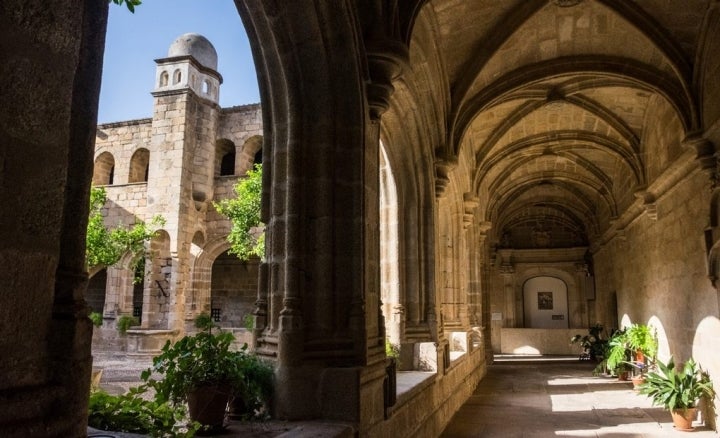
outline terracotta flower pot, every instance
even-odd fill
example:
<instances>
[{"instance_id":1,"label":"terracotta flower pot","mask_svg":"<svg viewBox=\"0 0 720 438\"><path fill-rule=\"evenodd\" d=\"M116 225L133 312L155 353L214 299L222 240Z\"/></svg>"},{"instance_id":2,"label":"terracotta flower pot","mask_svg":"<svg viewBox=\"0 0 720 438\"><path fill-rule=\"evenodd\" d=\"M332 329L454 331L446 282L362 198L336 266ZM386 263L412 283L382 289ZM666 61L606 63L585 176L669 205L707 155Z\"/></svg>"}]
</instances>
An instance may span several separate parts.
<instances>
[{"instance_id":1,"label":"terracotta flower pot","mask_svg":"<svg viewBox=\"0 0 720 438\"><path fill-rule=\"evenodd\" d=\"M637 375L632 377L633 389L635 390L639 390L639 386L645 381L645 376L643 375Z\"/></svg>"},{"instance_id":2,"label":"terracotta flower pot","mask_svg":"<svg viewBox=\"0 0 720 438\"><path fill-rule=\"evenodd\" d=\"M697 412L697 408L690 408L686 409L677 409L671 410L671 415L673 420L674 426L676 430L685 431L692 431L694 428L692 424L696 417Z\"/></svg>"},{"instance_id":3,"label":"terracotta flower pot","mask_svg":"<svg viewBox=\"0 0 720 438\"><path fill-rule=\"evenodd\" d=\"M199 387L188 393L187 398L190 418L195 421L212 429L221 429L224 425L226 410L230 394L226 386L214 385Z\"/></svg>"}]
</instances>

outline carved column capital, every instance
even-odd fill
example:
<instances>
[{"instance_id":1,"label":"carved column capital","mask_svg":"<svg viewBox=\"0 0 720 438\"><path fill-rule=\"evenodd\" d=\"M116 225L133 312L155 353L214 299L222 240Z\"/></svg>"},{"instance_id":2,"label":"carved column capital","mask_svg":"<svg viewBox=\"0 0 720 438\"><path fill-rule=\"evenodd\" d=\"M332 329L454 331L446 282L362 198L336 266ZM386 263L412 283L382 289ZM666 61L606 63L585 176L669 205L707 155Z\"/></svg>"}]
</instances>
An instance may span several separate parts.
<instances>
[{"instance_id":1,"label":"carved column capital","mask_svg":"<svg viewBox=\"0 0 720 438\"><path fill-rule=\"evenodd\" d=\"M705 138L699 133L692 133L685 138L682 143L684 147L695 151L696 155L696 161L698 161L702 170L707 174L711 184L711 189L714 189L718 183L718 155L712 142Z\"/></svg>"},{"instance_id":2,"label":"carved column capital","mask_svg":"<svg viewBox=\"0 0 720 438\"><path fill-rule=\"evenodd\" d=\"M407 46L399 41L388 38L380 41L366 41L366 52L370 81L367 85L367 96L370 109L370 115L373 120L378 120L388 110L390 97L394 91L392 82L400 76L409 63L409 51Z\"/></svg>"},{"instance_id":3,"label":"carved column capital","mask_svg":"<svg viewBox=\"0 0 720 438\"><path fill-rule=\"evenodd\" d=\"M464 210L463 219L463 228L466 229L472 225L475 214L475 210L479 204L479 198L470 192L466 192L463 196L463 206Z\"/></svg>"},{"instance_id":4,"label":"carved column capital","mask_svg":"<svg viewBox=\"0 0 720 438\"><path fill-rule=\"evenodd\" d=\"M643 190L637 190L634 194L637 199L641 200L642 204L641 206L651 220L657 220L657 209L656 196L651 192Z\"/></svg>"},{"instance_id":5,"label":"carved column capital","mask_svg":"<svg viewBox=\"0 0 720 438\"><path fill-rule=\"evenodd\" d=\"M453 159L435 159L435 193L437 198L442 197L449 182L449 173L454 169L457 164L457 160Z\"/></svg>"},{"instance_id":6,"label":"carved column capital","mask_svg":"<svg viewBox=\"0 0 720 438\"><path fill-rule=\"evenodd\" d=\"M512 264L508 263L504 263L499 267L499 271L501 275L506 276L512 276L515 272L514 266Z\"/></svg>"}]
</instances>

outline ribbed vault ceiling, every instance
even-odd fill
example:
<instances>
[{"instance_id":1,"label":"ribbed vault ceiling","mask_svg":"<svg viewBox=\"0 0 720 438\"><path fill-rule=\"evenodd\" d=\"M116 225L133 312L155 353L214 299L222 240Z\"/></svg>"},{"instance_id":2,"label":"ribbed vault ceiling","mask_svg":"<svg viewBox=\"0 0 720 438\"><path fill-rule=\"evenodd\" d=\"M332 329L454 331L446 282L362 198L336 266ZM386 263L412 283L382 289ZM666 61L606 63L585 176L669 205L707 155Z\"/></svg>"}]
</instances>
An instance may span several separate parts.
<instances>
[{"instance_id":1,"label":"ribbed vault ceiling","mask_svg":"<svg viewBox=\"0 0 720 438\"><path fill-rule=\"evenodd\" d=\"M408 109L414 104L430 104L435 114L424 113L422 125L435 118L440 136L430 147L434 154L468 162L460 167L470 174L457 177L468 184L467 191L479 197L480 220L491 223L499 243L515 247L566 247L590 244L609 224L635 201L637 195L681 152L680 141L697 127L696 105L693 100L691 71L700 25L710 0L587 0L568 2L541 0L430 0L419 8L412 30L410 49L411 76L396 88L395 105L387 119L399 123L412 117ZM577 4L563 8L558 3Z\"/></svg>"}]
</instances>

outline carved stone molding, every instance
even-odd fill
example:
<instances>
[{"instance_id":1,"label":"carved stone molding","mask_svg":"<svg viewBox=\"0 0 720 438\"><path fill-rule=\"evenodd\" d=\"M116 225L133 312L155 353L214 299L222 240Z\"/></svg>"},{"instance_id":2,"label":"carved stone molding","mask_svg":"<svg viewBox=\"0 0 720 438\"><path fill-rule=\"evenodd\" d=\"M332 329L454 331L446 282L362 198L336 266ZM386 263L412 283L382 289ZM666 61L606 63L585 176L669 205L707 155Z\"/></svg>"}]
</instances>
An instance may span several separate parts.
<instances>
[{"instance_id":1,"label":"carved stone molding","mask_svg":"<svg viewBox=\"0 0 720 438\"><path fill-rule=\"evenodd\" d=\"M466 192L463 196L463 205L464 209L463 220L463 228L466 229L472 225L473 219L475 215L475 210L479 204L479 198L470 192Z\"/></svg>"},{"instance_id":2,"label":"carved stone molding","mask_svg":"<svg viewBox=\"0 0 720 438\"><path fill-rule=\"evenodd\" d=\"M440 198L444 193L446 188L449 183L449 173L454 169L458 162L445 159L437 159L435 162L435 191L436 197Z\"/></svg>"},{"instance_id":3,"label":"carved stone molding","mask_svg":"<svg viewBox=\"0 0 720 438\"><path fill-rule=\"evenodd\" d=\"M656 198L654 194L648 191L640 190L634 194L636 198L642 200L642 207L647 215L651 220L657 220L657 207Z\"/></svg>"},{"instance_id":4,"label":"carved stone molding","mask_svg":"<svg viewBox=\"0 0 720 438\"><path fill-rule=\"evenodd\" d=\"M501 275L505 276L509 276L515 274L515 270L513 265L509 263L504 263L499 267L499 271Z\"/></svg>"},{"instance_id":5,"label":"carved stone molding","mask_svg":"<svg viewBox=\"0 0 720 438\"><path fill-rule=\"evenodd\" d=\"M582 0L553 0L553 2L556 6L561 7L570 7L575 6L582 2Z\"/></svg>"},{"instance_id":6,"label":"carved stone molding","mask_svg":"<svg viewBox=\"0 0 720 438\"><path fill-rule=\"evenodd\" d=\"M392 82L400 76L409 63L409 51L407 46L399 41L388 39L379 42L366 42L368 68L371 82L367 84L367 95L371 118L378 121L382 115L389 107L389 101L394 89Z\"/></svg>"},{"instance_id":7,"label":"carved stone molding","mask_svg":"<svg viewBox=\"0 0 720 438\"><path fill-rule=\"evenodd\" d=\"M707 174L711 184L711 189L717 187L719 178L718 175L718 155L712 142L703 137L699 134L690 134L683 140L682 145L687 148L692 148L696 153L696 159L699 163L702 170Z\"/></svg>"},{"instance_id":8,"label":"carved stone molding","mask_svg":"<svg viewBox=\"0 0 720 438\"><path fill-rule=\"evenodd\" d=\"M575 266L575 271L579 273L586 276L589 275L589 265L586 263L576 263Z\"/></svg>"}]
</instances>

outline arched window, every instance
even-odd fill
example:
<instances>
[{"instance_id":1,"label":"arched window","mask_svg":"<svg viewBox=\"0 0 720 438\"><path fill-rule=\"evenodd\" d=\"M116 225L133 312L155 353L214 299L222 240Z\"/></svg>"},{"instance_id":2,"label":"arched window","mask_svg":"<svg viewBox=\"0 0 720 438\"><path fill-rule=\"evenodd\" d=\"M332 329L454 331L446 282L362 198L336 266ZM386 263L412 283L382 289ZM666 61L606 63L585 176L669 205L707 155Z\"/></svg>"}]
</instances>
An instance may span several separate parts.
<instances>
[{"instance_id":1,"label":"arched window","mask_svg":"<svg viewBox=\"0 0 720 438\"><path fill-rule=\"evenodd\" d=\"M95 160L92 182L93 185L109 185L113 184L114 174L114 158L110 152L103 152Z\"/></svg>"},{"instance_id":2,"label":"arched window","mask_svg":"<svg viewBox=\"0 0 720 438\"><path fill-rule=\"evenodd\" d=\"M235 157L236 155L234 150L228 152L222 157L220 167L220 176L227 176L234 175L235 169Z\"/></svg>"},{"instance_id":3,"label":"arched window","mask_svg":"<svg viewBox=\"0 0 720 438\"><path fill-rule=\"evenodd\" d=\"M164 87L168 85L169 77L167 71L163 71L160 76L159 87Z\"/></svg>"},{"instance_id":4,"label":"arched window","mask_svg":"<svg viewBox=\"0 0 720 438\"><path fill-rule=\"evenodd\" d=\"M249 170L253 169L255 164L262 164L262 144L263 138L259 135L254 135L246 140L241 149L241 156L239 160L237 174L240 175L245 175Z\"/></svg>"},{"instance_id":5,"label":"arched window","mask_svg":"<svg viewBox=\"0 0 720 438\"><path fill-rule=\"evenodd\" d=\"M144 148L139 148L132 156L130 164L130 170L128 178L128 183L147 182L148 178L149 164L149 151Z\"/></svg>"},{"instance_id":6,"label":"arched window","mask_svg":"<svg viewBox=\"0 0 720 438\"><path fill-rule=\"evenodd\" d=\"M178 69L176 69L173 74L173 84L177 84L181 81L182 75L181 71Z\"/></svg>"},{"instance_id":7,"label":"arched window","mask_svg":"<svg viewBox=\"0 0 720 438\"><path fill-rule=\"evenodd\" d=\"M216 157L215 176L228 176L235 175L236 148L234 143L227 139L219 139L216 143Z\"/></svg>"}]
</instances>

